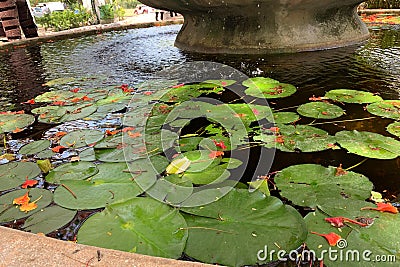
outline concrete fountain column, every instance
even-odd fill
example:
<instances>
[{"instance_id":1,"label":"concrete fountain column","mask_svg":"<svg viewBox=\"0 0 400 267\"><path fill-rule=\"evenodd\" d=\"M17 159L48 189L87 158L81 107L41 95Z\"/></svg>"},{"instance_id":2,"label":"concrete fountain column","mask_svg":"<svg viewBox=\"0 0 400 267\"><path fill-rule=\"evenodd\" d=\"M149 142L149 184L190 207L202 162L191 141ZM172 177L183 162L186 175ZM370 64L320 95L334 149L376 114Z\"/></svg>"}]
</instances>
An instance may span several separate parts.
<instances>
[{"instance_id":1,"label":"concrete fountain column","mask_svg":"<svg viewBox=\"0 0 400 267\"><path fill-rule=\"evenodd\" d=\"M345 46L360 42L368 38L369 34L367 28L357 15L356 8L363 0L139 0L143 3L157 8L179 12L184 16L184 24L176 39L175 46L185 50L203 53L226 53L243 54L293 52L324 49Z\"/></svg>"}]
</instances>

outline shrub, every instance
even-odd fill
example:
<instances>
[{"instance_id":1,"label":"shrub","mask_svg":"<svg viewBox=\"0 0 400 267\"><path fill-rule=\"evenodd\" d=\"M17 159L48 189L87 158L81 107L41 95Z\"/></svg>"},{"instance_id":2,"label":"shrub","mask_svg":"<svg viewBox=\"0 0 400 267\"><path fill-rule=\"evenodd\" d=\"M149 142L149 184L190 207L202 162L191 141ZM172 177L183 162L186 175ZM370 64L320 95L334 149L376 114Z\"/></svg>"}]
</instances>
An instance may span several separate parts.
<instances>
[{"instance_id":1,"label":"shrub","mask_svg":"<svg viewBox=\"0 0 400 267\"><path fill-rule=\"evenodd\" d=\"M368 8L390 8L388 9L396 8L400 8L400 0L369 0L368 2L367 0Z\"/></svg>"},{"instance_id":2,"label":"shrub","mask_svg":"<svg viewBox=\"0 0 400 267\"><path fill-rule=\"evenodd\" d=\"M56 11L36 19L38 23L42 25L46 28L51 28L57 31L70 29L80 27L86 25L88 25L90 20L92 16L82 5L76 5L73 11L69 9L62 11Z\"/></svg>"}]
</instances>

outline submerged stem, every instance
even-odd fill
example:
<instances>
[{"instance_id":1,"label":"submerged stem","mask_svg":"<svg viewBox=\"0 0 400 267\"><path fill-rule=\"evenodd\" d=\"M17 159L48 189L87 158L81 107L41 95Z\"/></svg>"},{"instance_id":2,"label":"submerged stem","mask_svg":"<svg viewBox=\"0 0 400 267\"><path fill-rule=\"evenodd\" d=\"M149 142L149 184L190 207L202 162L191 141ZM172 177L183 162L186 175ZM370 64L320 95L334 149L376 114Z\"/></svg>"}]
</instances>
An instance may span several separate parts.
<instances>
[{"instance_id":1,"label":"submerged stem","mask_svg":"<svg viewBox=\"0 0 400 267\"><path fill-rule=\"evenodd\" d=\"M362 164L368 160L368 158L365 158L365 159L358 163L352 166L345 169L347 171L357 167Z\"/></svg>"}]
</instances>

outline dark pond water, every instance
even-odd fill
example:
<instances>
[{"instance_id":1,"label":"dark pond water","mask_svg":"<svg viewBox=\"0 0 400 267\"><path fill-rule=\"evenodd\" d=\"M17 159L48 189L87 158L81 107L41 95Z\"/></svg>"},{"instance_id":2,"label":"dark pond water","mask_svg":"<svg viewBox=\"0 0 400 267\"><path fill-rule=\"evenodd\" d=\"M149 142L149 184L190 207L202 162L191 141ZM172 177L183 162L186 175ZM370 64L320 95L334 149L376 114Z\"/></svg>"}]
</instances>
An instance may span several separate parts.
<instances>
[{"instance_id":1,"label":"dark pond water","mask_svg":"<svg viewBox=\"0 0 400 267\"><path fill-rule=\"evenodd\" d=\"M400 93L400 28L395 26L371 30L371 37L369 41L360 46L354 46L325 51L278 55L244 56L202 55L187 53L174 47L173 42L181 26L175 25L110 33L48 43L35 47L23 48L0 52L0 104L4 109L19 108L19 104L49 89L41 84L53 79L63 77L77 77L87 79L88 84L94 77L93 86L100 86L126 83L135 84L144 81L153 76L156 72L177 64L196 61L210 61L222 63L233 67L249 76L266 76L297 86L299 90L295 97L279 101L275 108L282 108L294 106L307 102L311 95L322 96L327 90L340 88L359 89L379 93L384 99L399 99ZM379 191L388 190L393 194L400 193L400 186L398 174L400 170L400 160L370 160L353 170L362 173L371 179ZM363 157L352 156L343 151L325 152L307 154L285 153L277 152L277 158L272 167L272 172L296 163L315 163L338 166L339 163L345 162L348 167L363 160ZM361 130L373 130L383 133L390 120L378 119L335 125L322 125L321 127L329 131L337 131L337 127ZM363 108L350 106L348 112L356 114Z\"/></svg>"}]
</instances>

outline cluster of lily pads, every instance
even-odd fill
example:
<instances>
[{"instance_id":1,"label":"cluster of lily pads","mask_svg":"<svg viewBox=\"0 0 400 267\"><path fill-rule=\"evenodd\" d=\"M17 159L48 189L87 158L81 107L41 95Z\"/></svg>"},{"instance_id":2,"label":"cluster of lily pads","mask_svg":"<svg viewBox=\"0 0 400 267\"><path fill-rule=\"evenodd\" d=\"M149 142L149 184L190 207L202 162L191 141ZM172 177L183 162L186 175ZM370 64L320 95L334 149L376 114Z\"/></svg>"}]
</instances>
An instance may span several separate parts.
<instances>
[{"instance_id":1,"label":"cluster of lily pads","mask_svg":"<svg viewBox=\"0 0 400 267\"><path fill-rule=\"evenodd\" d=\"M120 250L171 258L180 258L183 253L199 261L234 266L262 264L272 260L258 258L256 254L266 246L271 249L289 251L297 249L304 243L312 250L320 252L335 244L328 243L322 235L334 232L348 242L348 249L371 250L374 255L394 255L399 260L400 245L397 234L400 224L398 214L380 212L373 201L368 201L374 186L366 176L337 167L312 164L293 165L280 171L274 176L264 176L249 184L257 190L250 193L240 181L243 177L233 177L232 170L246 169L246 162L235 158L235 151L248 149L255 144L272 150L277 149L287 153L312 152L334 149L345 149L350 153L377 159L394 159L400 155L400 100L386 100L369 92L346 89L331 90L321 97L310 97L310 102L298 106L295 112L279 112L268 106L240 102L241 97L251 97L255 99L274 99L288 97L296 93L296 87L270 78L256 77L241 82L232 80L211 80L190 84L180 84L175 81L152 82L133 88L126 85L95 89L70 88L70 90L51 90L25 103L34 107L29 115L22 112L5 112L0 114L0 133L18 133L36 122L57 125L45 134L42 140L32 140L21 147L0 166L0 223L24 219L22 230L47 234L68 225L80 210L103 209L86 219L77 233L77 242ZM368 112L374 115L396 120L386 128L394 137L363 131L340 131L332 135L316 126L315 122L333 120L345 115L345 110L337 104L365 104ZM232 85L242 86L243 90L236 103L223 103L215 99L227 92ZM323 262L329 266L375 266L375 262L337 262L327 259ZM35 207L29 210L20 210L14 202L27 193ZM346 223L338 227L327 223L325 218L345 217L360 223L356 226ZM272 179L282 198L271 196L269 190ZM306 207L314 210L304 217L293 207ZM302 124L302 118L316 119L310 124ZM65 124L72 125L73 130L66 130ZM374 222L363 226L363 221ZM26 183L34 179L39 183Z\"/></svg>"}]
</instances>

